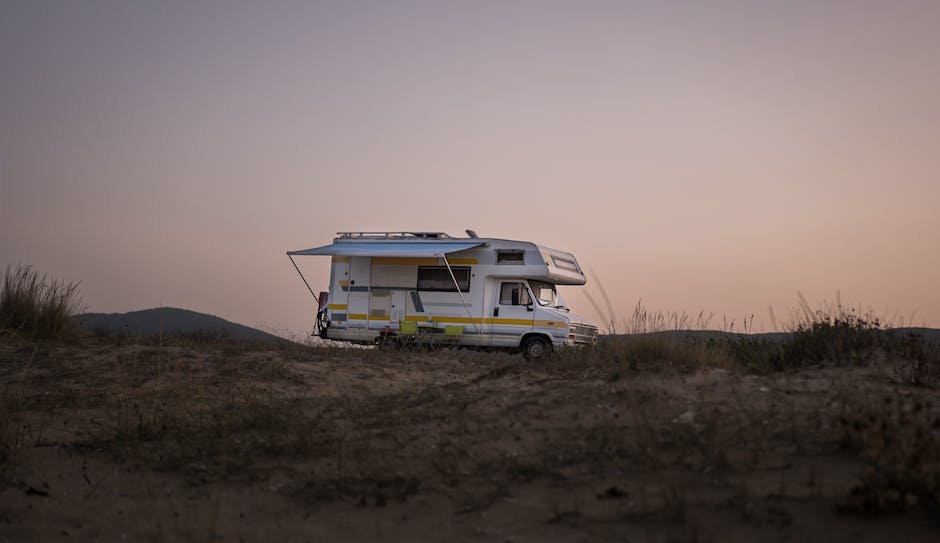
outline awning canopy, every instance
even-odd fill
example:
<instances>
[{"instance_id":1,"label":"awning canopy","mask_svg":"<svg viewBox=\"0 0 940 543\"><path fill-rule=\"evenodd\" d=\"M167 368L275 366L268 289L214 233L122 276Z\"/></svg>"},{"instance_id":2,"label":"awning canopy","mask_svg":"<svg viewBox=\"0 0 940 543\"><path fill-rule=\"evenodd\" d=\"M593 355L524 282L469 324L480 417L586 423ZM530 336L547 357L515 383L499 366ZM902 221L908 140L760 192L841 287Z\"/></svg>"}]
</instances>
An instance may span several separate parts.
<instances>
[{"instance_id":1,"label":"awning canopy","mask_svg":"<svg viewBox=\"0 0 940 543\"><path fill-rule=\"evenodd\" d=\"M301 255L311 255L389 257L429 257L440 256L465 250L484 245L483 242L377 242L369 241L367 242L338 242L327 246L288 252L287 254L292 256Z\"/></svg>"}]
</instances>

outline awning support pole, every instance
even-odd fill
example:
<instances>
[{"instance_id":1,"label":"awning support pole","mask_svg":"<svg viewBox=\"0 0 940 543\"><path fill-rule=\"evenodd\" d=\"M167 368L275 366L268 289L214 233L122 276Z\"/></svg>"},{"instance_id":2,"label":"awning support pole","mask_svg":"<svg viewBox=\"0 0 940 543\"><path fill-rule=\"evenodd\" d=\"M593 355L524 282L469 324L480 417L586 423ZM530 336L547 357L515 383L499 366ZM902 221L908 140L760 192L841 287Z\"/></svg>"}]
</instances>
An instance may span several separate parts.
<instances>
[{"instance_id":1,"label":"awning support pole","mask_svg":"<svg viewBox=\"0 0 940 543\"><path fill-rule=\"evenodd\" d=\"M313 297L319 304L319 299L312 289L291 255L287 254L292 263ZM319 311L320 309L318 306L317 310Z\"/></svg>"},{"instance_id":2,"label":"awning support pole","mask_svg":"<svg viewBox=\"0 0 940 543\"><path fill-rule=\"evenodd\" d=\"M455 285L458 294L470 319L475 331L478 335L481 333L474 320L472 314L460 289L459 283L458 283L445 253L442 257L449 272Z\"/></svg>"}]
</instances>

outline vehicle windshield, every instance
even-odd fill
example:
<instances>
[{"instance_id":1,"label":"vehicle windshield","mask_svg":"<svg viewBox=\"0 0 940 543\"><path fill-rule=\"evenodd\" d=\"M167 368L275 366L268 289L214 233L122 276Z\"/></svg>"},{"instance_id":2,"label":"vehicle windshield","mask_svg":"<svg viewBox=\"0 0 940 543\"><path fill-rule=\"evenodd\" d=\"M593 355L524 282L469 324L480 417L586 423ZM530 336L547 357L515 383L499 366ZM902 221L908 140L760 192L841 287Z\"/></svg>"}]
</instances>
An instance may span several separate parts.
<instances>
[{"instance_id":1,"label":"vehicle windshield","mask_svg":"<svg viewBox=\"0 0 940 543\"><path fill-rule=\"evenodd\" d=\"M556 307L560 302L557 295L555 285L553 284L537 280L530 280L528 282L535 297L540 305L545 306Z\"/></svg>"}]
</instances>

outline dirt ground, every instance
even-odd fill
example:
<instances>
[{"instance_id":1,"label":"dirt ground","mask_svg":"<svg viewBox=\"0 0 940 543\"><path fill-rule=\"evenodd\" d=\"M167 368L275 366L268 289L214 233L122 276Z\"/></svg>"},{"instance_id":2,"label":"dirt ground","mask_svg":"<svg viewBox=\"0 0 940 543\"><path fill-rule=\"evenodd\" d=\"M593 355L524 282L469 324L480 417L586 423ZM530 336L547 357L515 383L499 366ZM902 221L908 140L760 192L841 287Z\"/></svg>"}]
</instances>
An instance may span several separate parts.
<instances>
[{"instance_id":1,"label":"dirt ground","mask_svg":"<svg viewBox=\"0 0 940 543\"><path fill-rule=\"evenodd\" d=\"M883 363L849 368L820 367L762 377L726 369L674 370L667 362L626 370L579 362L527 363L521 357L457 351L390 353L362 349L278 348L217 344L128 344L108 338L53 345L0 338L0 541L503 541L940 541L938 507L903 489L871 490L879 464L870 451L887 451L889 439L903 439L910 420L938 433L936 391L897 383Z\"/></svg>"}]
</instances>

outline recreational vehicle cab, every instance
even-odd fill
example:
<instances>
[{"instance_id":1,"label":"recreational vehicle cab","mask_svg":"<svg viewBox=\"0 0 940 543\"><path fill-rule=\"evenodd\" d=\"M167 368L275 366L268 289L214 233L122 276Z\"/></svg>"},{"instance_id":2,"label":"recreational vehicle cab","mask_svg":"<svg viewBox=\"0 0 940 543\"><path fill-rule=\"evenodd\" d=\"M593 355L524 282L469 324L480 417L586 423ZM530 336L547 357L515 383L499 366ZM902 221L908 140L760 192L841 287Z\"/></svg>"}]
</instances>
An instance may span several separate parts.
<instances>
[{"instance_id":1,"label":"recreational vehicle cab","mask_svg":"<svg viewBox=\"0 0 940 543\"><path fill-rule=\"evenodd\" d=\"M320 255L332 257L329 293L320 293L316 333L326 339L358 343L390 345L437 343L491 349L519 350L528 359L539 358L564 345L594 344L598 327L568 310L557 291L555 285L584 285L586 279L573 255L530 242L478 237L469 229L467 238L456 238L440 232L340 232L330 245L287 253L296 268L293 256Z\"/></svg>"}]
</instances>

